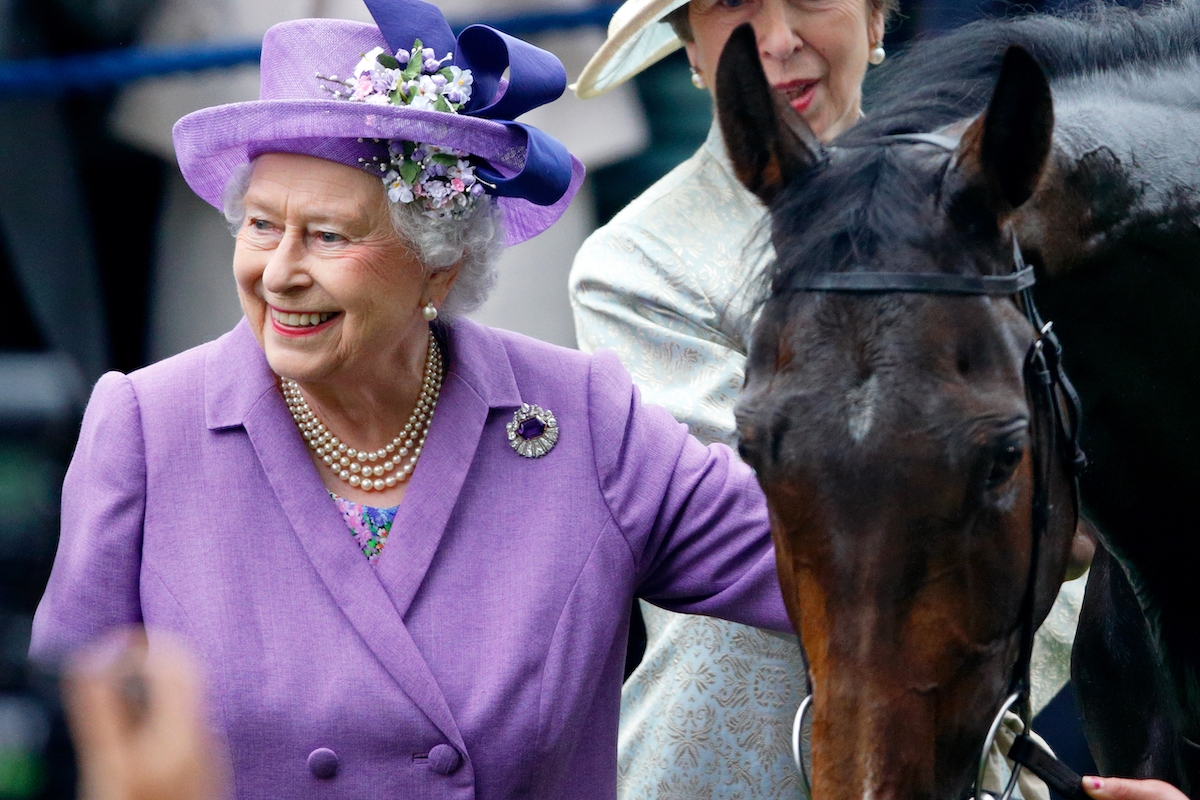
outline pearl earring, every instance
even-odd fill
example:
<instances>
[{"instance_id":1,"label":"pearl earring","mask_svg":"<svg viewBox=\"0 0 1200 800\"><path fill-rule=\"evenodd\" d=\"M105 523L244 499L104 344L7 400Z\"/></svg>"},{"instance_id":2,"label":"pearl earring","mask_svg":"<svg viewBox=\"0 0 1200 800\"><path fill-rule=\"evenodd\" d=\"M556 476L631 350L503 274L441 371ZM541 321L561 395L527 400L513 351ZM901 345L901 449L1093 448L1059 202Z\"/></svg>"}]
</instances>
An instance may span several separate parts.
<instances>
[{"instance_id":1,"label":"pearl earring","mask_svg":"<svg viewBox=\"0 0 1200 800\"><path fill-rule=\"evenodd\" d=\"M869 63L876 66L882 64L886 57L886 53L882 45L882 42L878 42L870 52L869 57Z\"/></svg>"},{"instance_id":2,"label":"pearl earring","mask_svg":"<svg viewBox=\"0 0 1200 800\"><path fill-rule=\"evenodd\" d=\"M422 310L423 318L430 323L438 318L438 311L431 301L424 306Z\"/></svg>"},{"instance_id":3,"label":"pearl earring","mask_svg":"<svg viewBox=\"0 0 1200 800\"><path fill-rule=\"evenodd\" d=\"M703 77L699 71L695 66L690 66L691 74L691 81L695 88L703 90L706 86Z\"/></svg>"}]
</instances>

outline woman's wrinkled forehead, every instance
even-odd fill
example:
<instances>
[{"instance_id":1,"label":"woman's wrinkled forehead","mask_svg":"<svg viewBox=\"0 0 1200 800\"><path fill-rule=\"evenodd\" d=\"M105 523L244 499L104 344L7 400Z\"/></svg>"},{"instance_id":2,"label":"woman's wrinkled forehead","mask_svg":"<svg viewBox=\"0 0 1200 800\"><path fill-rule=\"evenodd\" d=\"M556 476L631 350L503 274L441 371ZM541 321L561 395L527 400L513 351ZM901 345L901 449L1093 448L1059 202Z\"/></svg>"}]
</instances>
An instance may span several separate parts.
<instances>
[{"instance_id":1,"label":"woman's wrinkled forehead","mask_svg":"<svg viewBox=\"0 0 1200 800\"><path fill-rule=\"evenodd\" d=\"M719 6L727 6L733 8L752 5L760 5L768 0L691 0L688 4L668 14L664 19L672 24L680 38L691 42L691 30L688 21L689 13L703 14L713 11ZM883 13L885 23L898 9L898 0L861 0L867 13ZM778 0L788 5L801 6L812 3L812 0Z\"/></svg>"},{"instance_id":2,"label":"woman's wrinkled forehead","mask_svg":"<svg viewBox=\"0 0 1200 800\"><path fill-rule=\"evenodd\" d=\"M266 153L255 160L244 200L248 212L258 211L281 216L288 215L302 216L308 222L334 221L344 224L374 227L386 219L387 209L382 184L367 173L338 163L309 156L289 153Z\"/></svg>"}]
</instances>

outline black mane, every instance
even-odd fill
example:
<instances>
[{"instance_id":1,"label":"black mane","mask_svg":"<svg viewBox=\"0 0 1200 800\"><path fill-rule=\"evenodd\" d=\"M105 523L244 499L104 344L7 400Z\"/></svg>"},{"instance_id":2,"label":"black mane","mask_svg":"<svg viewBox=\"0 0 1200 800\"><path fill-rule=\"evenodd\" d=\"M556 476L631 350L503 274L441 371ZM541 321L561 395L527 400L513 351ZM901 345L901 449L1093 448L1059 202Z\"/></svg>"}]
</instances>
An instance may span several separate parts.
<instances>
[{"instance_id":1,"label":"black mane","mask_svg":"<svg viewBox=\"0 0 1200 800\"><path fill-rule=\"evenodd\" d=\"M928 131L982 111L993 89L1005 51L1011 44L1025 48L1041 66L1052 83L1085 74L1115 70L1134 65L1167 67L1181 65L1200 54L1200 1L1184 0L1178 3L1149 5L1137 10L1098 3L1070 15L1037 14L1010 19L977 21L940 37L917 42L910 49L870 72L864 85L865 119L840 138L848 143L891 133Z\"/></svg>"},{"instance_id":2,"label":"black mane","mask_svg":"<svg viewBox=\"0 0 1200 800\"><path fill-rule=\"evenodd\" d=\"M830 162L804 175L785 190L772 209L776 261L763 276L762 288L769 297L787 292L797 276L812 270L838 270L871 263L885 242L890 249L903 242L917 246L936 261L938 253L969 253L978 244L965 237L950 242L932 237L933 219L924 219L941 181L938 159L918 160L901 153L909 148L878 143L887 135L931 131L982 112L989 101L1006 49L1015 44L1025 48L1040 64L1052 83L1127 68L1177 68L1200 55L1200 0L1184 0L1175 4L1148 6L1139 11L1099 4L1068 16L1038 15L973 23L943 36L919 42L869 75L864 90L865 119L832 142Z\"/></svg>"}]
</instances>

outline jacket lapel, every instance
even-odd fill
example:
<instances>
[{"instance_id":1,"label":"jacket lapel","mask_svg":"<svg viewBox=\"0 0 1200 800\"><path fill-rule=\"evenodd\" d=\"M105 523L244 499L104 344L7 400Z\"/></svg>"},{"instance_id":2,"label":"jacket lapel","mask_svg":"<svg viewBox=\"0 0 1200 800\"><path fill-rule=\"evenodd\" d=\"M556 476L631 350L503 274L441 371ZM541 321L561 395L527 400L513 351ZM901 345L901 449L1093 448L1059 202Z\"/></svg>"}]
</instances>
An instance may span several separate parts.
<instances>
[{"instance_id":1,"label":"jacket lapel","mask_svg":"<svg viewBox=\"0 0 1200 800\"><path fill-rule=\"evenodd\" d=\"M492 331L463 319L442 328L448 368L424 448L377 565L379 576L399 614L405 615L416 596L446 532L446 528L472 464L492 408L520 406L520 399L506 350Z\"/></svg>"},{"instance_id":2,"label":"jacket lapel","mask_svg":"<svg viewBox=\"0 0 1200 800\"><path fill-rule=\"evenodd\" d=\"M461 734L440 688L403 623L401 609L395 608L371 565L357 549L308 456L305 445L276 387L275 378L244 320L209 355L206 371L206 412L210 428L244 427L275 495L312 564L334 600L367 645L407 695L460 752L466 752Z\"/></svg>"}]
</instances>

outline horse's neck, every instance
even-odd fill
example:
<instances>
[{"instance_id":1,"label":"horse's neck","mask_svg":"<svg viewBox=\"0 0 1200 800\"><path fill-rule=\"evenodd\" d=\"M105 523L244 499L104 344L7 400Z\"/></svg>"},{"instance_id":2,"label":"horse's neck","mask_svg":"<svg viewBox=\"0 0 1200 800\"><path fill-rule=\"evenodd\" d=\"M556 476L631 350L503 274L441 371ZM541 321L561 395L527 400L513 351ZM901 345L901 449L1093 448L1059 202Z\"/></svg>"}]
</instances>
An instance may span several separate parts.
<instances>
[{"instance_id":1,"label":"horse's neck","mask_svg":"<svg viewBox=\"0 0 1200 800\"><path fill-rule=\"evenodd\" d=\"M1194 221L1200 202L1200 66L1194 65L1143 75L1127 73L1089 78L1056 87L1054 148L1049 172L1036 198L1018 213L1017 224L1023 239L1038 250L1049 273L1058 274L1094 258L1106 248L1116 248L1139 221L1180 217L1186 222L1190 213ZM1179 233L1191 234L1186 225Z\"/></svg>"},{"instance_id":2,"label":"horse's neck","mask_svg":"<svg viewBox=\"0 0 1200 800\"><path fill-rule=\"evenodd\" d=\"M1186 708L1200 710L1200 642L1194 634L1194 621L1200 614L1200 583L1193 572L1200 561L1200 529L1189 490L1200 484L1200 421L1195 412L1195 377L1200 371L1200 329L1195 309L1200 294L1200 70L1189 69L1140 77L1110 76L1055 88L1055 137L1051 165L1035 197L1014 218L1022 245L1043 263L1051 279L1038 288L1043 312L1058 323L1067 367L1088 404L1084 426L1094 463L1084 487L1105 496L1084 493L1103 529L1117 547L1153 623Z\"/></svg>"}]
</instances>

